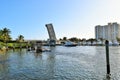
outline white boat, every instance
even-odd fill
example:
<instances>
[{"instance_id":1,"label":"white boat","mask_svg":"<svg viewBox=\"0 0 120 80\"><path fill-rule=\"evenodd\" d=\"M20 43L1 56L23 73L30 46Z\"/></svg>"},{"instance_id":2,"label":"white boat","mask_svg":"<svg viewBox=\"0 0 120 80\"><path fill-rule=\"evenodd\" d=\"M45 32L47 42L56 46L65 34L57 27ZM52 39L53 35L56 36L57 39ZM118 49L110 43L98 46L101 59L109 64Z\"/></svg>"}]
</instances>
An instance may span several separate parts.
<instances>
[{"instance_id":1,"label":"white boat","mask_svg":"<svg viewBox=\"0 0 120 80\"><path fill-rule=\"evenodd\" d=\"M78 46L77 45L77 44L73 42L69 41L66 41L64 45L68 47Z\"/></svg>"},{"instance_id":2,"label":"white boat","mask_svg":"<svg viewBox=\"0 0 120 80\"><path fill-rule=\"evenodd\" d=\"M113 46L119 46L119 42L115 41L113 42Z\"/></svg>"}]
</instances>

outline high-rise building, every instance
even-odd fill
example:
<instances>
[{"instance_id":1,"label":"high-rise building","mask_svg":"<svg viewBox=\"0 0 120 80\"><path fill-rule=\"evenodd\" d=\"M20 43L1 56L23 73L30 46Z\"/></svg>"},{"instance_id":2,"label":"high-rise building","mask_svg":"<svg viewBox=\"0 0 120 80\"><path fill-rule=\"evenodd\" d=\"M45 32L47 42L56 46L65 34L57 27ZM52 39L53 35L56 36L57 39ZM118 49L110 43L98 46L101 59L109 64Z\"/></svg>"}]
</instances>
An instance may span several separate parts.
<instances>
[{"instance_id":1,"label":"high-rise building","mask_svg":"<svg viewBox=\"0 0 120 80\"><path fill-rule=\"evenodd\" d=\"M108 23L108 25L103 26L97 25L95 28L95 36L97 40L100 39L108 40L113 42L117 41L117 38L120 38L120 25L117 23Z\"/></svg>"}]
</instances>

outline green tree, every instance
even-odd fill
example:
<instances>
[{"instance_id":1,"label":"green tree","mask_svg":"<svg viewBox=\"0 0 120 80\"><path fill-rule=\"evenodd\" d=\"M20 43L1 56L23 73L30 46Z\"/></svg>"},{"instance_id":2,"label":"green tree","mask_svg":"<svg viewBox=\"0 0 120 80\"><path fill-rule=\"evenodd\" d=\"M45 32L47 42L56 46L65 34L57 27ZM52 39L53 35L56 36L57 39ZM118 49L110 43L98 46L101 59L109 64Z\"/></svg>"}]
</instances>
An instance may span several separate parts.
<instances>
[{"instance_id":1,"label":"green tree","mask_svg":"<svg viewBox=\"0 0 120 80\"><path fill-rule=\"evenodd\" d=\"M62 41L61 37L59 40Z\"/></svg>"},{"instance_id":2,"label":"green tree","mask_svg":"<svg viewBox=\"0 0 120 80\"><path fill-rule=\"evenodd\" d=\"M82 41L79 37L78 41L81 42Z\"/></svg>"},{"instance_id":3,"label":"green tree","mask_svg":"<svg viewBox=\"0 0 120 80\"><path fill-rule=\"evenodd\" d=\"M118 42L120 42L120 38L116 37L118 38L116 38Z\"/></svg>"},{"instance_id":4,"label":"green tree","mask_svg":"<svg viewBox=\"0 0 120 80\"><path fill-rule=\"evenodd\" d=\"M22 49L22 47L24 43L23 44L24 40L24 36L23 35L19 35L16 41L20 44L19 45L20 49Z\"/></svg>"},{"instance_id":5,"label":"green tree","mask_svg":"<svg viewBox=\"0 0 120 80\"><path fill-rule=\"evenodd\" d=\"M11 40L12 39L10 35L11 32L10 29L4 28L1 30L0 31L0 41L4 42L7 50L8 47L7 42Z\"/></svg>"},{"instance_id":6,"label":"green tree","mask_svg":"<svg viewBox=\"0 0 120 80\"><path fill-rule=\"evenodd\" d=\"M95 39L91 38L86 41L90 41L91 45L93 45L93 42L97 40Z\"/></svg>"},{"instance_id":7,"label":"green tree","mask_svg":"<svg viewBox=\"0 0 120 80\"><path fill-rule=\"evenodd\" d=\"M105 39L101 38L98 39L102 42L102 45Z\"/></svg>"},{"instance_id":8,"label":"green tree","mask_svg":"<svg viewBox=\"0 0 120 80\"><path fill-rule=\"evenodd\" d=\"M23 35L19 35L17 39L18 42L24 42L24 36Z\"/></svg>"},{"instance_id":9,"label":"green tree","mask_svg":"<svg viewBox=\"0 0 120 80\"><path fill-rule=\"evenodd\" d=\"M67 39L67 37L63 37L63 40L66 41Z\"/></svg>"},{"instance_id":10,"label":"green tree","mask_svg":"<svg viewBox=\"0 0 120 80\"><path fill-rule=\"evenodd\" d=\"M0 41L3 41L2 36L2 30L0 30Z\"/></svg>"},{"instance_id":11,"label":"green tree","mask_svg":"<svg viewBox=\"0 0 120 80\"><path fill-rule=\"evenodd\" d=\"M4 28L1 30L0 29L0 34L1 38L0 36L1 40L3 40L6 44L6 42L11 40L12 39L10 35L11 32L10 29Z\"/></svg>"},{"instance_id":12,"label":"green tree","mask_svg":"<svg viewBox=\"0 0 120 80\"><path fill-rule=\"evenodd\" d=\"M69 39L70 41L74 42L78 42L80 40L76 37L73 37Z\"/></svg>"},{"instance_id":13,"label":"green tree","mask_svg":"<svg viewBox=\"0 0 120 80\"><path fill-rule=\"evenodd\" d=\"M84 37L81 41L84 42L82 41L86 41L86 39Z\"/></svg>"}]
</instances>

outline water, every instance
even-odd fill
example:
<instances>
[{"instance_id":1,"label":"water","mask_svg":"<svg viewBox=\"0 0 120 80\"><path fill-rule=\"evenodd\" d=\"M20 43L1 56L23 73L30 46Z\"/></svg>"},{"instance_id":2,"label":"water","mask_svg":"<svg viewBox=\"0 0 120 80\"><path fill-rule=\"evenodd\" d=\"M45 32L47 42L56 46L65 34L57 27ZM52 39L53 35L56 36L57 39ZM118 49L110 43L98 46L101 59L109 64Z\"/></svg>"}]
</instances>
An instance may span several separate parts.
<instances>
[{"instance_id":1,"label":"water","mask_svg":"<svg viewBox=\"0 0 120 80\"><path fill-rule=\"evenodd\" d=\"M120 78L120 47L110 47L110 59L111 75L111 79L106 79L106 62L105 47L88 46L84 46L70 47L56 46L58 47L52 47L51 50L53 51L49 52L44 52L41 54L39 53L27 52L25 49L21 51L20 50L16 50L14 53L12 50L7 52L8 53L1 53L0 56L0 80L119 80Z\"/></svg>"}]
</instances>

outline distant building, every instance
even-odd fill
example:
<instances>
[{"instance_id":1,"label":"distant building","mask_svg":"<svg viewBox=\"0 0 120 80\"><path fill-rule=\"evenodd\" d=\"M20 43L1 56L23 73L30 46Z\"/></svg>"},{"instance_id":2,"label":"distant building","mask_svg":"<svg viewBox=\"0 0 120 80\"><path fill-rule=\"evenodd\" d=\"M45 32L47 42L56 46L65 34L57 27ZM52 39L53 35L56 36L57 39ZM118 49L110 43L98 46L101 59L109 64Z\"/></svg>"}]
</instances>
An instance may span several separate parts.
<instances>
[{"instance_id":1,"label":"distant building","mask_svg":"<svg viewBox=\"0 0 120 80\"><path fill-rule=\"evenodd\" d=\"M99 25L95 27L95 36L97 40L101 39L106 40L108 40L114 43L115 42L117 41L117 38L120 38L120 25L117 23L108 23L108 25L104 25L104 26Z\"/></svg>"}]
</instances>

